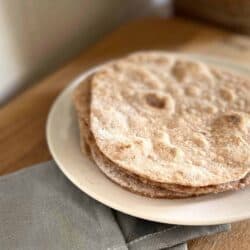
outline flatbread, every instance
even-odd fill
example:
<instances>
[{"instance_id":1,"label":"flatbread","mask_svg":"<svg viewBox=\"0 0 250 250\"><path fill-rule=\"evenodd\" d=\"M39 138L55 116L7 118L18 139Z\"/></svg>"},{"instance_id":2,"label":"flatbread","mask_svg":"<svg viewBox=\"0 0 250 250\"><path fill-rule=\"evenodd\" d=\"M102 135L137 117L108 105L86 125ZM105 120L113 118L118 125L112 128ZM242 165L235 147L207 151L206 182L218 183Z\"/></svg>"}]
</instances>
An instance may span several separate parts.
<instances>
[{"instance_id":1,"label":"flatbread","mask_svg":"<svg viewBox=\"0 0 250 250\"><path fill-rule=\"evenodd\" d=\"M98 148L91 133L89 129L89 117L90 95L90 77L77 87L74 94L74 100L78 115L81 137L81 147L84 152L85 142L87 142L93 158L96 163L99 167L105 174L107 176L116 183L129 190L133 192L141 194L145 196L159 198L182 198L204 194L212 192L220 192L234 189L242 188L250 183L250 178L245 178L239 181L216 186L201 187L188 187L177 185L163 185L158 183L150 182L137 176L129 174L117 166L103 155Z\"/></svg>"},{"instance_id":2,"label":"flatbread","mask_svg":"<svg viewBox=\"0 0 250 250\"><path fill-rule=\"evenodd\" d=\"M87 151L92 158L103 173L110 179L124 188L135 193L145 196L153 198L183 198L193 196L189 194L181 193L167 190L163 188L154 186L154 187L144 183L137 179L119 170L111 161L104 157L99 150L94 141L93 135L91 133L89 129L89 123L90 89L90 77L79 86L75 92L74 99L78 114L78 118L80 130L80 134L81 138L80 140L81 148L84 153Z\"/></svg>"},{"instance_id":3,"label":"flatbread","mask_svg":"<svg viewBox=\"0 0 250 250\"><path fill-rule=\"evenodd\" d=\"M91 83L91 89L90 128L100 152L117 166L128 172L151 182L161 183L162 185L175 184L191 187L205 187L234 182L245 178L250 170L250 98L250 81L235 74L212 68L202 63L180 56L161 52L157 53L144 52L135 54L110 64L94 74Z\"/></svg>"}]
</instances>

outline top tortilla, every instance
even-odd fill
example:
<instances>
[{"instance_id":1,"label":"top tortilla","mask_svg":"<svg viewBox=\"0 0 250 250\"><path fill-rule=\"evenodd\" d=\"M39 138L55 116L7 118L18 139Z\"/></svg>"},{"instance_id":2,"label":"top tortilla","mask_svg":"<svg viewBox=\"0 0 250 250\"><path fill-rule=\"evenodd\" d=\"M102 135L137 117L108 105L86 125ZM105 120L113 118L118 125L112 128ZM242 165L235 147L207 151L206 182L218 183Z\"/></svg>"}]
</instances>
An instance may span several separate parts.
<instances>
[{"instance_id":1,"label":"top tortilla","mask_svg":"<svg viewBox=\"0 0 250 250\"><path fill-rule=\"evenodd\" d=\"M150 197L159 198L181 198L204 194L214 192L212 193L222 192L228 190L235 190L246 187L250 184L250 175L241 180L213 186L195 187L184 186L173 184L161 184L143 179L135 175L131 175L112 162L101 153L95 142L92 134L89 128L90 124L90 109L91 91L90 89L91 77L89 77L79 84L79 85L74 91L74 102L78 117L80 132L80 138L81 148L84 153L87 152L104 174L114 182L131 191L137 193Z\"/></svg>"},{"instance_id":2,"label":"top tortilla","mask_svg":"<svg viewBox=\"0 0 250 250\"><path fill-rule=\"evenodd\" d=\"M184 57L161 52L155 53L146 52L135 54L110 64L93 74L91 90L92 94L90 111L91 129L98 147L105 156L119 166L130 172L152 181L190 186L200 186L215 185L238 180L244 178L250 170L250 101L250 81L234 74L217 69L211 68L204 64Z\"/></svg>"}]
</instances>

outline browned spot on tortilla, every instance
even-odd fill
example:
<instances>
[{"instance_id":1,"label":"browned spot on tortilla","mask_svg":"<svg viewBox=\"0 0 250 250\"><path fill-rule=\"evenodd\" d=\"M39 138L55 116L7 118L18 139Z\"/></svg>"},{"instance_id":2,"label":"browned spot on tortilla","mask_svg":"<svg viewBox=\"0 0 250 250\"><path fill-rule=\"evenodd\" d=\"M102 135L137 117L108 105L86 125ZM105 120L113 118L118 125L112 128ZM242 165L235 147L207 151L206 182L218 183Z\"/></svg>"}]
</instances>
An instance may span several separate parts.
<instances>
[{"instance_id":1,"label":"browned spot on tortilla","mask_svg":"<svg viewBox=\"0 0 250 250\"><path fill-rule=\"evenodd\" d=\"M165 106L165 98L163 97L161 97L153 93L150 93L146 95L146 100L147 104L151 106L152 107L160 109L163 109Z\"/></svg>"}]
</instances>

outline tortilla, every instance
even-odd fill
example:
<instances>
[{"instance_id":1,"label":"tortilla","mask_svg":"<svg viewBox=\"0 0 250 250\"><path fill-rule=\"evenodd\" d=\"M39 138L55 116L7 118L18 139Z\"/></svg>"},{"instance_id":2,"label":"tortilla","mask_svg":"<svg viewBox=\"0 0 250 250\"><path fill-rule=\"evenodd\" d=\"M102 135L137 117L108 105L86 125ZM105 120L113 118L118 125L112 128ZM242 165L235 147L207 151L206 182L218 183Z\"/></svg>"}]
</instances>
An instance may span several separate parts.
<instances>
[{"instance_id":1,"label":"tortilla","mask_svg":"<svg viewBox=\"0 0 250 250\"><path fill-rule=\"evenodd\" d=\"M89 120L90 92L90 82L91 78L88 78L77 87L74 94L74 100L75 104L78 114L78 118L80 127L81 139L80 138L82 151L85 151L85 143L87 143L90 151L94 160L98 166L111 180L125 188L131 191L145 196L159 198L182 198L204 194L212 192L220 192L234 189L242 188L250 183L250 178L245 178L239 181L216 186L200 187L188 187L177 185L163 185L159 183L150 182L137 176L129 174L128 172L124 171L104 156L97 147L92 134L89 129Z\"/></svg>"},{"instance_id":2,"label":"tortilla","mask_svg":"<svg viewBox=\"0 0 250 250\"><path fill-rule=\"evenodd\" d=\"M120 171L112 162L103 156L96 145L92 134L89 129L89 123L90 89L90 77L77 88L74 99L76 107L78 114L78 119L80 130L80 142L81 150L85 153L87 152L95 162L102 172L110 179L124 188L135 193L145 196L153 198L182 198L187 197L192 195L183 193L179 193L172 191L167 190L163 188L154 186L153 187L140 181L138 178L132 177L124 172Z\"/></svg>"},{"instance_id":3,"label":"tortilla","mask_svg":"<svg viewBox=\"0 0 250 250\"><path fill-rule=\"evenodd\" d=\"M236 74L213 68L185 57L161 52L156 53L145 52L135 54L109 64L94 74L91 81L90 129L93 134L95 142L101 153L118 167L149 182L155 182L164 186L171 184L192 187L204 187L222 185L245 179L250 170L250 101L250 81Z\"/></svg>"}]
</instances>

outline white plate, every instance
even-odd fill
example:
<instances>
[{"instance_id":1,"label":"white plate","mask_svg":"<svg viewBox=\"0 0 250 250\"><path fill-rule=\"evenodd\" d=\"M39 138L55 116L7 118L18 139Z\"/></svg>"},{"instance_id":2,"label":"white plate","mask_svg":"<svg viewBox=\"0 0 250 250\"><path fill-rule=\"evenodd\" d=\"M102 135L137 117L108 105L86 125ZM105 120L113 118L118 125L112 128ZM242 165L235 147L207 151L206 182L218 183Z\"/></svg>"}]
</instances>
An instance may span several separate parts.
<instances>
[{"instance_id":1,"label":"white plate","mask_svg":"<svg viewBox=\"0 0 250 250\"><path fill-rule=\"evenodd\" d=\"M80 189L93 198L108 206L125 213L144 219L166 223L188 225L207 225L231 222L250 218L250 189L246 189L241 191L223 193L214 195L215 194L194 198L175 200L146 198L132 193L123 189L106 178L100 171L97 166L81 153L79 143L79 136L78 125L75 112L72 101L72 91L87 75L97 69L96 68L82 74L71 83L56 100L50 112L47 123L47 138L50 151L56 162L65 175ZM203 56L191 55L194 57L215 65L229 68L250 76L250 71L245 68L224 61Z\"/></svg>"}]
</instances>

